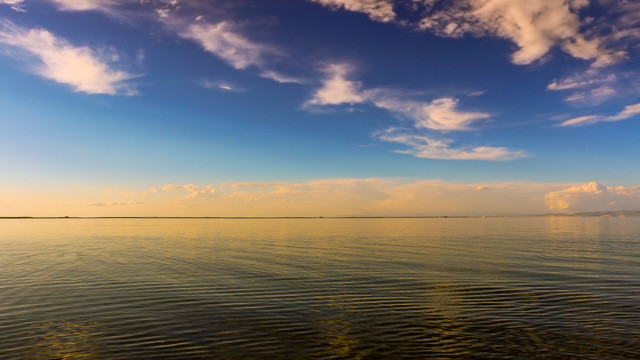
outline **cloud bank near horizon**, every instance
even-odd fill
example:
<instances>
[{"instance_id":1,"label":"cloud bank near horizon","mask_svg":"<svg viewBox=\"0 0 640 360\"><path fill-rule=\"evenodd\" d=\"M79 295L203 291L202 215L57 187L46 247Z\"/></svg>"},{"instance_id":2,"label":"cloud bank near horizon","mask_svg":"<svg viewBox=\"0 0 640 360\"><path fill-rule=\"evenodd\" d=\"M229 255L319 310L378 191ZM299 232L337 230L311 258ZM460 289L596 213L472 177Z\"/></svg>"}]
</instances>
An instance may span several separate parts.
<instances>
[{"instance_id":1,"label":"cloud bank near horizon","mask_svg":"<svg viewBox=\"0 0 640 360\"><path fill-rule=\"evenodd\" d=\"M530 183L524 182L482 183L465 184L438 180L410 180L369 178L365 179L320 179L303 182L232 183L209 184L201 186L193 184L167 184L135 192L131 191L88 193L71 205L73 196L60 193L61 202L55 198L56 194L40 198L40 205L22 209L11 208L1 209L8 216L13 216L20 210L24 215L43 216L77 215L82 216L446 216L517 215L530 215L550 213L571 213L589 211L640 210L640 186L609 186L596 182L576 184ZM3 194L9 205L12 196Z\"/></svg>"}]
</instances>

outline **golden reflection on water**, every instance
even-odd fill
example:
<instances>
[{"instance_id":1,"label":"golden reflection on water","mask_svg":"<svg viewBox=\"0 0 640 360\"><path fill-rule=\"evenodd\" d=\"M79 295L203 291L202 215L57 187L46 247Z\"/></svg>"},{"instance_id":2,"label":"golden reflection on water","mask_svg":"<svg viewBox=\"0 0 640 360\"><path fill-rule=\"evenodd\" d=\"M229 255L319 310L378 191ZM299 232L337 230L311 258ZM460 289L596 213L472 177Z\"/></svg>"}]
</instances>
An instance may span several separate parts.
<instances>
[{"instance_id":1,"label":"golden reflection on water","mask_svg":"<svg viewBox=\"0 0 640 360\"><path fill-rule=\"evenodd\" d=\"M35 350L28 358L57 359L94 359L99 358L100 353L95 341L100 335L98 322L80 323L75 323L67 321L55 321L28 325L26 331L31 339L31 348Z\"/></svg>"},{"instance_id":2,"label":"golden reflection on water","mask_svg":"<svg viewBox=\"0 0 640 360\"><path fill-rule=\"evenodd\" d=\"M360 344L359 339L351 335L352 331L352 324L347 321L339 319L331 319L329 320L321 320L318 324L319 329L323 336L326 343L326 349L320 352L326 354L331 354L342 358L347 357L357 359L362 357L355 353L354 352Z\"/></svg>"},{"instance_id":3,"label":"golden reflection on water","mask_svg":"<svg viewBox=\"0 0 640 360\"><path fill-rule=\"evenodd\" d=\"M0 329L15 329L4 340L23 350L24 358L108 358L128 347L147 359L170 353L175 358L241 358L276 353L281 357L360 358L379 356L431 357L508 356L534 357L601 353L611 358L629 358L636 354L631 347L618 344L639 339L630 327L639 322L640 298L630 290L638 285L637 239L640 223L635 219L593 219L562 217L533 218L411 219L88 219L1 221L0 239L0 309Z\"/></svg>"}]
</instances>

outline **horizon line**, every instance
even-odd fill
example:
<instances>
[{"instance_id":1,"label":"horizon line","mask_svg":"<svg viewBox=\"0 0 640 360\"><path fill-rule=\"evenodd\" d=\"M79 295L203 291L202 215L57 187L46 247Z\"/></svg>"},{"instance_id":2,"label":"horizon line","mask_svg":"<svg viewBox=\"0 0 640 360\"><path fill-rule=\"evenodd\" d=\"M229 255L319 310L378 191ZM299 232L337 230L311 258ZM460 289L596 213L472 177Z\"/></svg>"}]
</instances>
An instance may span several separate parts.
<instances>
[{"instance_id":1,"label":"horizon line","mask_svg":"<svg viewBox=\"0 0 640 360\"><path fill-rule=\"evenodd\" d=\"M557 213L506 215L435 215L429 216L425 215L405 216L0 216L0 220L23 219L412 219L410 218L418 219L422 218L426 219L447 218L493 218L516 217L581 217L616 216L640 216L640 210L622 210L618 211L596 211L572 213Z\"/></svg>"}]
</instances>

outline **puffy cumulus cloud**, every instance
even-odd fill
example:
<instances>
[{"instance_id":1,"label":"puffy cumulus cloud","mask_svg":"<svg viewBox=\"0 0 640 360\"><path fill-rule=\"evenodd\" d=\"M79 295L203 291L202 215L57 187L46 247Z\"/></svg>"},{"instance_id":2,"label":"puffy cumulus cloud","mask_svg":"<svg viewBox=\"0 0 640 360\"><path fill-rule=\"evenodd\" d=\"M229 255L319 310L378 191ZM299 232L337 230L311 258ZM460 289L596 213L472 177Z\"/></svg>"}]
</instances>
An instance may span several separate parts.
<instances>
[{"instance_id":1,"label":"puffy cumulus cloud","mask_svg":"<svg viewBox=\"0 0 640 360\"><path fill-rule=\"evenodd\" d=\"M364 102L366 99L364 95L361 91L361 83L347 79L352 71L352 67L347 64L335 63L326 66L323 70L327 77L322 81L322 85L303 106L330 105L351 104Z\"/></svg>"},{"instance_id":2,"label":"puffy cumulus cloud","mask_svg":"<svg viewBox=\"0 0 640 360\"><path fill-rule=\"evenodd\" d=\"M273 50L263 45L251 41L238 33L233 23L229 21L222 21L216 24L202 23L195 23L191 24L181 31L180 35L185 38L193 40L199 44L207 51L213 54L237 69L244 69L250 66L261 66L263 62L263 58L265 54L274 52Z\"/></svg>"},{"instance_id":3,"label":"puffy cumulus cloud","mask_svg":"<svg viewBox=\"0 0 640 360\"><path fill-rule=\"evenodd\" d=\"M592 124L600 122L612 122L624 120L628 119L640 114L640 103L628 105L621 111L616 114L607 116L599 115L587 115L574 118L563 121L559 126L570 126L585 125Z\"/></svg>"},{"instance_id":4,"label":"puffy cumulus cloud","mask_svg":"<svg viewBox=\"0 0 640 360\"><path fill-rule=\"evenodd\" d=\"M383 141L397 143L409 146L408 150L400 150L396 152L423 158L461 160L512 160L527 156L524 152L502 147L485 146L456 148L451 146L452 140L438 139L434 136L421 133L425 131L432 131L443 132L471 130L471 125L477 121L489 118L490 114L485 112L460 110L457 99L449 97L438 98L431 101L420 101L411 99L409 94L382 88L363 89L362 83L349 79L353 68L349 65L336 63L326 67L325 72L327 76L311 98L302 105L307 108L317 106L363 103L368 103L410 120L415 129L411 132L407 131L402 132L392 128L373 134L376 138Z\"/></svg>"},{"instance_id":5,"label":"puffy cumulus cloud","mask_svg":"<svg viewBox=\"0 0 640 360\"><path fill-rule=\"evenodd\" d=\"M123 70L116 69L112 64L118 60L118 55L114 50L106 49L96 50L88 47L76 46L44 29L25 29L7 21L1 21L0 26L0 45L20 50L39 61L33 70L36 74L53 81L71 86L77 92L84 92L89 94L128 95L133 95L137 93L136 89L127 82L136 76Z\"/></svg>"},{"instance_id":6,"label":"puffy cumulus cloud","mask_svg":"<svg viewBox=\"0 0 640 360\"><path fill-rule=\"evenodd\" d=\"M545 202L550 210L590 211L613 210L631 210L640 208L640 186L629 187L625 186L610 187L596 182L590 182L590 183L572 186L563 190L555 191L545 194Z\"/></svg>"},{"instance_id":7,"label":"puffy cumulus cloud","mask_svg":"<svg viewBox=\"0 0 640 360\"><path fill-rule=\"evenodd\" d=\"M489 118L490 114L484 112L464 111L459 109L457 99L448 97L434 99L429 102L407 99L408 95L395 91L390 91L380 88L364 89L360 82L350 79L353 69L351 65L340 63L334 63L323 68L326 76L321 85L304 105L305 107L330 105L353 104L366 102L374 105L379 108L388 110L396 114L402 115L411 119L417 128L422 128L441 131L469 130L471 124L479 120Z\"/></svg>"},{"instance_id":8,"label":"puffy cumulus cloud","mask_svg":"<svg viewBox=\"0 0 640 360\"><path fill-rule=\"evenodd\" d=\"M8 5L10 8L16 11L24 11L24 9L22 6L24 2L24 0L0 0L0 4Z\"/></svg>"},{"instance_id":9,"label":"puffy cumulus cloud","mask_svg":"<svg viewBox=\"0 0 640 360\"><path fill-rule=\"evenodd\" d=\"M333 9L343 9L354 12L358 12L366 14L373 20L383 22L388 22L393 21L396 17L393 7L393 0L310 0Z\"/></svg>"},{"instance_id":10,"label":"puffy cumulus cloud","mask_svg":"<svg viewBox=\"0 0 640 360\"><path fill-rule=\"evenodd\" d=\"M475 147L452 147L452 141L447 139L437 139L428 136L411 133L406 133L394 128L390 128L380 133L375 134L377 138L383 141L405 145L410 149L395 151L398 153L411 155L422 158L452 160L478 160L501 161L522 158L528 156L525 152L518 150L514 150L504 147L481 146Z\"/></svg>"},{"instance_id":11,"label":"puffy cumulus cloud","mask_svg":"<svg viewBox=\"0 0 640 360\"><path fill-rule=\"evenodd\" d=\"M624 57L625 53L607 49L601 38L595 35L588 38L580 31L585 22L580 19L579 10L587 6L589 1L543 0L534 1L524 0L434 0L427 1L428 15L423 18L418 25L420 29L432 31L441 36L458 37L468 34L479 36L497 36L513 41L519 48L512 56L512 61L517 64L529 64L541 58L549 52L552 47L558 46L567 53L576 58L593 61L592 66L597 67L609 65Z\"/></svg>"}]
</instances>

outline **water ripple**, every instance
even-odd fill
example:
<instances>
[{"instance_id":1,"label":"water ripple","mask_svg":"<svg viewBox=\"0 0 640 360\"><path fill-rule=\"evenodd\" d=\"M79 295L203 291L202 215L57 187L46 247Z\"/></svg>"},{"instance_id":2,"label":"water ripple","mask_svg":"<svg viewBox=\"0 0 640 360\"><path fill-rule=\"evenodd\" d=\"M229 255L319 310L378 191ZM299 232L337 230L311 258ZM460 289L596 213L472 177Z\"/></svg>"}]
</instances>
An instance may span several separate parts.
<instances>
[{"instance_id":1,"label":"water ripple","mask_svg":"<svg viewBox=\"0 0 640 360\"><path fill-rule=\"evenodd\" d=\"M257 358L284 359L409 358L554 358L621 359L640 358L640 263L640 219L627 219L612 226L599 219L561 222L546 218L509 219L421 219L215 220L90 220L1 222L0 249L0 358L14 359L238 359Z\"/></svg>"}]
</instances>

